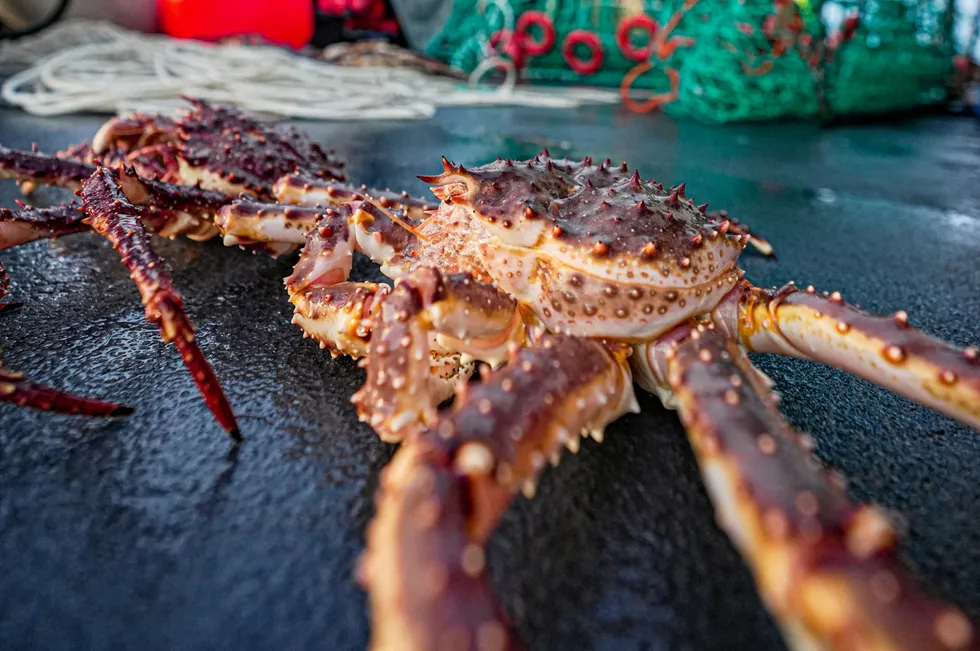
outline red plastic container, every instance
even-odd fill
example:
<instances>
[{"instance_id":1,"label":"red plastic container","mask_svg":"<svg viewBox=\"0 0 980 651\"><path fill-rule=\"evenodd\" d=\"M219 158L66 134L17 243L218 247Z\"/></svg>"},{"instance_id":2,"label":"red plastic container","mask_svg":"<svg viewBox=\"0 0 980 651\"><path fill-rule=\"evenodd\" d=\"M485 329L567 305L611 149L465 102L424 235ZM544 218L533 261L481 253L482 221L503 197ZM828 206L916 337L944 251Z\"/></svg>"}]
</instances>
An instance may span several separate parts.
<instances>
[{"instance_id":1,"label":"red plastic container","mask_svg":"<svg viewBox=\"0 0 980 651\"><path fill-rule=\"evenodd\" d=\"M257 35L272 43L300 48L310 43L314 29L314 9L312 0L157 0L160 21L163 32L173 37L213 41L228 37L248 35Z\"/></svg>"}]
</instances>

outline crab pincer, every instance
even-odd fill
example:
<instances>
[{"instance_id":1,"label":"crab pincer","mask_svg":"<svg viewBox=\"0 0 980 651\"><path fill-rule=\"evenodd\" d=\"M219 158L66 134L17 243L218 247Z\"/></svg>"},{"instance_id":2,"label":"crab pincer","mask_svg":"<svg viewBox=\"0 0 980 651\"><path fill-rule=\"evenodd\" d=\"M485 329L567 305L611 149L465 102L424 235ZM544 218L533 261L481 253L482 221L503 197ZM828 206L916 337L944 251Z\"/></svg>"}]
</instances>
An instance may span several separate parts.
<instances>
[{"instance_id":1,"label":"crab pincer","mask_svg":"<svg viewBox=\"0 0 980 651\"><path fill-rule=\"evenodd\" d=\"M174 343L210 409L218 421L235 441L241 440L240 432L234 415L215 374L195 342L195 329L183 309L183 299L174 288L163 259L153 251L138 208L133 205L122 190L117 172L100 166L83 184L80 192L87 215L85 222L109 241L122 257L138 287L148 321L157 324L165 343Z\"/></svg>"}]
</instances>

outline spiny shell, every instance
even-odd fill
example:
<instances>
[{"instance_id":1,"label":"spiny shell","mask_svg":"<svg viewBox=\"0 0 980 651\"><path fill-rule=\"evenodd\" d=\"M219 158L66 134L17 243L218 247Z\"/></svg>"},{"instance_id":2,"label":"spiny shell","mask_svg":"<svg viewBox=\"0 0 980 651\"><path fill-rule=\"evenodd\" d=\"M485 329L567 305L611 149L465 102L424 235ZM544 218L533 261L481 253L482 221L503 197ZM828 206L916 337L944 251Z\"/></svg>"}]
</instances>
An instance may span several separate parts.
<instances>
[{"instance_id":1,"label":"spiny shell","mask_svg":"<svg viewBox=\"0 0 980 651\"><path fill-rule=\"evenodd\" d=\"M684 185L673 188L642 180L638 174L605 164L593 165L589 160L573 163L540 156L528 161L499 161L470 169L445 163L444 174L434 177L422 177L425 181L454 186L442 191L447 201L470 208L504 244L544 248L563 260L608 269L604 276L616 275L615 267L638 266L652 267L663 278L675 274L683 276L707 267L720 250L733 249L726 257L731 262L744 245L743 237L718 232L699 207L686 197Z\"/></svg>"}]
</instances>

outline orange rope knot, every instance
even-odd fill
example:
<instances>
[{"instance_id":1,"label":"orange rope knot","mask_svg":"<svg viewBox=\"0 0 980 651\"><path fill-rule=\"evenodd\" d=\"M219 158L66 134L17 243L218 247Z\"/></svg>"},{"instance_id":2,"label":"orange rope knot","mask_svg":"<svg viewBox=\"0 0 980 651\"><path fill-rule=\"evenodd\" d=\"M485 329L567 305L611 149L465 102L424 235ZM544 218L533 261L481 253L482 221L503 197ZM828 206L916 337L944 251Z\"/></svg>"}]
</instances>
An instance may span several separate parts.
<instances>
[{"instance_id":1,"label":"orange rope knot","mask_svg":"<svg viewBox=\"0 0 980 651\"><path fill-rule=\"evenodd\" d=\"M620 96L625 106L631 111L638 113L647 113L674 101L678 98L679 82L679 73L674 67L666 68L664 72L671 82L671 91L655 94L639 103L631 98L631 88L636 79L654 67L650 61L646 61L637 65L625 75L620 85Z\"/></svg>"}]
</instances>

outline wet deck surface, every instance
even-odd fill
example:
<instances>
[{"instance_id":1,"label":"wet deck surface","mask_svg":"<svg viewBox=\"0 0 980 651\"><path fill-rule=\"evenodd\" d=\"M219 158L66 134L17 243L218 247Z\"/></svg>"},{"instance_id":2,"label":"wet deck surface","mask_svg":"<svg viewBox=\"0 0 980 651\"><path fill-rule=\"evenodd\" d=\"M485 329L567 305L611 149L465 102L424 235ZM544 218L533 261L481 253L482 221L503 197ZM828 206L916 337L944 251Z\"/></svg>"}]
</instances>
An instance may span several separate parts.
<instances>
[{"instance_id":1,"label":"wet deck surface","mask_svg":"<svg viewBox=\"0 0 980 651\"><path fill-rule=\"evenodd\" d=\"M155 328L145 323L136 290L109 244L87 233L0 253L14 280L10 297L26 304L0 321L3 362L41 382L134 405L138 412L126 421L108 423L0 407L0 647L22 649L304 649L361 650L369 638L365 598L352 579L380 470L394 452L356 419L349 398L364 376L350 360L332 360L288 322L292 313L281 284L290 264L223 248L219 243L158 242L200 332L200 341L239 416L247 442L235 453L206 410L174 350L162 346ZM960 345L980 342L980 128L972 119L928 118L870 128L819 129L803 125L710 127L596 108L573 112L513 109L444 111L440 120L419 123L304 125L317 138L346 154L356 180L423 192L414 175L438 171L441 154L468 165L504 156L528 157L546 145L554 155L624 158L648 178L687 183L689 196L729 210L772 240L778 262L745 253L742 266L757 284L812 283L876 312L907 309L915 325ZM640 397L644 411L610 427L604 445L591 442L545 474L534 501L518 499L492 541L490 556L498 592L532 649L763 650L784 648L739 557L718 527L678 419L648 395ZM852 494L895 510L908 524L904 558L931 592L980 614L980 434L860 380L816 364L763 357L759 363L777 382L789 420L815 436L818 456L850 477ZM0 109L0 143L25 149L34 140L46 152L92 137L102 118L42 119ZM17 188L0 182L0 205L13 206ZM39 196L55 201L63 194L48 189Z\"/></svg>"}]
</instances>

